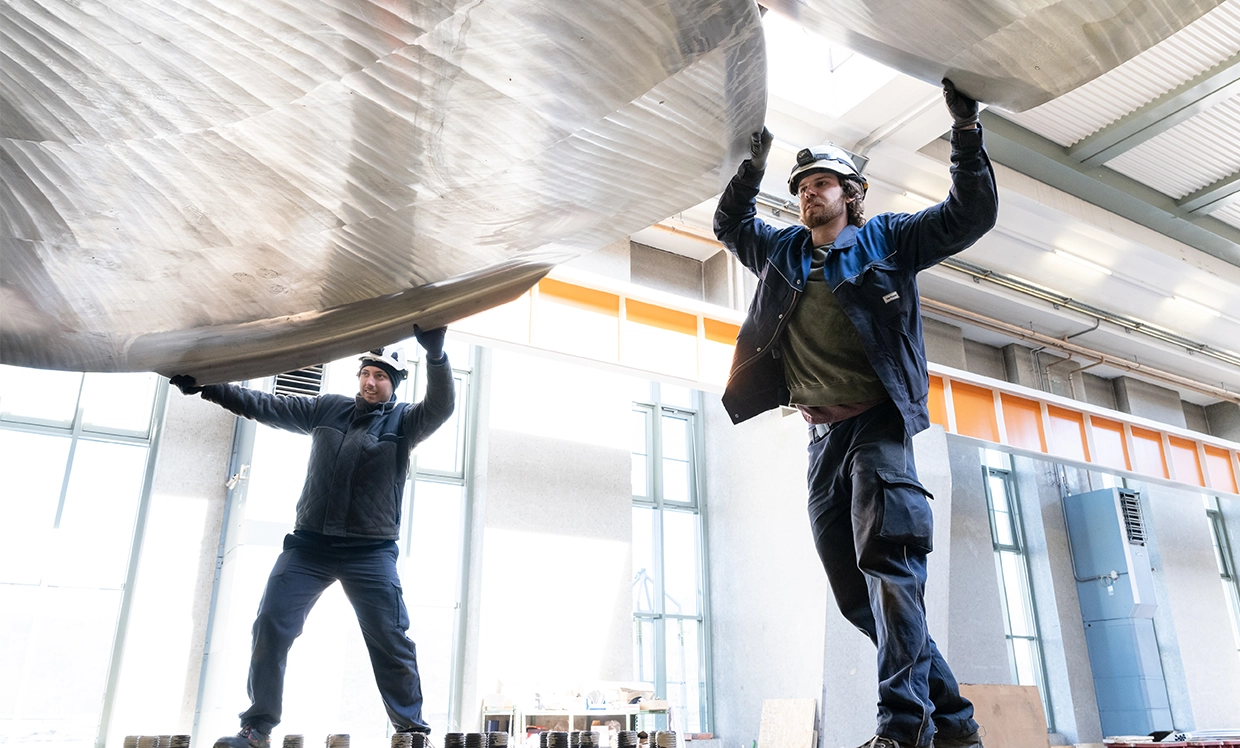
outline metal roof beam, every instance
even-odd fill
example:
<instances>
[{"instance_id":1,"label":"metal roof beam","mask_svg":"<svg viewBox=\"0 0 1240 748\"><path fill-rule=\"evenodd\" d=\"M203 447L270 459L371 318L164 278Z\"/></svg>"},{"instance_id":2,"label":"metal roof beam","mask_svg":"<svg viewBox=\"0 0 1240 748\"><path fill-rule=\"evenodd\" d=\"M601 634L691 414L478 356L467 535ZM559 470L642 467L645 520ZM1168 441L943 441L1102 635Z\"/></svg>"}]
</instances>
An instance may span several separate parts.
<instances>
[{"instance_id":1,"label":"metal roof beam","mask_svg":"<svg viewBox=\"0 0 1240 748\"><path fill-rule=\"evenodd\" d=\"M1240 172L1236 172L1180 199L1176 204L1182 209L1192 214L1203 215L1214 211L1240 198Z\"/></svg>"},{"instance_id":2,"label":"metal roof beam","mask_svg":"<svg viewBox=\"0 0 1240 748\"><path fill-rule=\"evenodd\" d=\"M1070 156L1088 166L1098 166L1149 140L1224 100L1240 94L1240 54L1237 54L1074 144L1067 150Z\"/></svg>"},{"instance_id":3,"label":"metal roof beam","mask_svg":"<svg viewBox=\"0 0 1240 748\"><path fill-rule=\"evenodd\" d=\"M1187 210L1166 195L1105 167L1088 167L1070 156L1066 149L990 111L981 114L988 151L995 161L1033 178L1234 265L1240 267L1240 230L1214 218Z\"/></svg>"}]
</instances>

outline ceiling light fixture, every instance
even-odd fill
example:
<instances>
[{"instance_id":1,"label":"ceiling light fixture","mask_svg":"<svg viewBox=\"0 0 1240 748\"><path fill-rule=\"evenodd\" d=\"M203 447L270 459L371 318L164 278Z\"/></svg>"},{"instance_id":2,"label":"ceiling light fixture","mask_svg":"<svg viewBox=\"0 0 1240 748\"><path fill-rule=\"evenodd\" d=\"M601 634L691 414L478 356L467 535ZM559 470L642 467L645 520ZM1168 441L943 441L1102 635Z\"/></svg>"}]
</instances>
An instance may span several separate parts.
<instances>
[{"instance_id":1,"label":"ceiling light fixture","mask_svg":"<svg viewBox=\"0 0 1240 748\"><path fill-rule=\"evenodd\" d=\"M1218 311L1199 302L1177 295L1172 297L1176 301L1200 311L1208 313L1217 318L1222 318L1222 312Z\"/></svg>"},{"instance_id":2,"label":"ceiling light fixture","mask_svg":"<svg viewBox=\"0 0 1240 748\"><path fill-rule=\"evenodd\" d=\"M1055 248L1053 251L1056 255L1064 258L1091 269L1109 276L1113 274L1111 270L1099 264L1083 258L1061 249Z\"/></svg>"}]
</instances>

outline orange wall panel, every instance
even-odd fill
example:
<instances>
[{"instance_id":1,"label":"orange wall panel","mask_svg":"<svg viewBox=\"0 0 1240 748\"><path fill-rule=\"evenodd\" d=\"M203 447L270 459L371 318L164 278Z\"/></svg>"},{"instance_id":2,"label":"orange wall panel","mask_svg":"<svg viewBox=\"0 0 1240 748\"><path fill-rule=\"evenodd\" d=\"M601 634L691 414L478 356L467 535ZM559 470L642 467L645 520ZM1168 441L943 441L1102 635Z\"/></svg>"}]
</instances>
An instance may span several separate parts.
<instances>
[{"instance_id":1,"label":"orange wall panel","mask_svg":"<svg viewBox=\"0 0 1240 748\"><path fill-rule=\"evenodd\" d=\"M578 308L596 312L600 312L619 317L620 297L614 294L549 278L545 278L538 282L539 293L552 298L559 302L569 304Z\"/></svg>"},{"instance_id":2,"label":"orange wall panel","mask_svg":"<svg viewBox=\"0 0 1240 748\"><path fill-rule=\"evenodd\" d=\"M1176 481L1205 487L1205 480L1198 456L1196 443L1190 440L1174 436L1169 436L1170 456L1175 469Z\"/></svg>"},{"instance_id":3,"label":"orange wall panel","mask_svg":"<svg viewBox=\"0 0 1240 748\"><path fill-rule=\"evenodd\" d=\"M1123 430L1123 425L1118 422L1096 417L1091 418L1092 434L1095 452L1094 457L1097 463L1104 466L1122 470L1128 470L1132 469Z\"/></svg>"},{"instance_id":4,"label":"orange wall panel","mask_svg":"<svg viewBox=\"0 0 1240 748\"><path fill-rule=\"evenodd\" d=\"M1169 478L1164 456L1161 433L1136 427L1132 427L1131 431L1132 435L1134 471L1148 475L1164 478Z\"/></svg>"},{"instance_id":5,"label":"orange wall panel","mask_svg":"<svg viewBox=\"0 0 1240 748\"><path fill-rule=\"evenodd\" d=\"M1083 413L1048 405L1048 411L1051 433L1051 453L1069 459L1084 461L1090 461L1086 437Z\"/></svg>"},{"instance_id":6,"label":"orange wall panel","mask_svg":"<svg viewBox=\"0 0 1240 748\"><path fill-rule=\"evenodd\" d=\"M948 428L948 422L944 386L944 381L941 377L929 376L929 383L928 408L931 422L939 425L946 429Z\"/></svg>"},{"instance_id":7,"label":"orange wall panel","mask_svg":"<svg viewBox=\"0 0 1240 748\"><path fill-rule=\"evenodd\" d=\"M996 443L1000 442L997 420L995 409L993 391L987 388L953 381L951 387L956 423L956 433Z\"/></svg>"},{"instance_id":8,"label":"orange wall panel","mask_svg":"<svg viewBox=\"0 0 1240 748\"><path fill-rule=\"evenodd\" d=\"M1208 483L1211 488L1232 493L1239 493L1237 483L1229 452L1221 448L1207 445L1204 447L1206 467L1209 477Z\"/></svg>"},{"instance_id":9,"label":"orange wall panel","mask_svg":"<svg viewBox=\"0 0 1240 748\"><path fill-rule=\"evenodd\" d=\"M1035 401L1006 394L1000 394L1008 443L1012 446L1046 452L1046 438L1043 427L1040 404Z\"/></svg>"}]
</instances>

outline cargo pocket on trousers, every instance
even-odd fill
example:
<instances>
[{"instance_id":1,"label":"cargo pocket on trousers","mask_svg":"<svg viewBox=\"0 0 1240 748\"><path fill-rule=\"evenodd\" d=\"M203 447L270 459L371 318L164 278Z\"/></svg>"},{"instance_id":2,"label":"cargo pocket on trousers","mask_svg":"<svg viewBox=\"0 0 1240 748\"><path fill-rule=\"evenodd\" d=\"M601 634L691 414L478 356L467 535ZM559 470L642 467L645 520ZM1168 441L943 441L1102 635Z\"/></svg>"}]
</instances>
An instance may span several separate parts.
<instances>
[{"instance_id":1,"label":"cargo pocket on trousers","mask_svg":"<svg viewBox=\"0 0 1240 748\"><path fill-rule=\"evenodd\" d=\"M394 623L400 631L407 631L410 626L410 620L404 600L402 587L398 584L392 583L395 598L393 607L396 614Z\"/></svg>"},{"instance_id":2,"label":"cargo pocket on trousers","mask_svg":"<svg viewBox=\"0 0 1240 748\"><path fill-rule=\"evenodd\" d=\"M888 541L912 546L928 553L932 550L933 516L928 500L933 497L919 482L898 472L879 470L877 474L883 493L883 516L879 536Z\"/></svg>"}]
</instances>

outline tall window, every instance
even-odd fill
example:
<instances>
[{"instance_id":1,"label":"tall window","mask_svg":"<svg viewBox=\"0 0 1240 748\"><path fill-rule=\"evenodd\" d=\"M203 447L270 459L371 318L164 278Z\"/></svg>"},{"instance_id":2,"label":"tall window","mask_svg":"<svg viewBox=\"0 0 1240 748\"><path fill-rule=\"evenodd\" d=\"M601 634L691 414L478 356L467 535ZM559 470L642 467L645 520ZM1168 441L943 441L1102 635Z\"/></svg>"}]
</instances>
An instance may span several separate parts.
<instances>
[{"instance_id":1,"label":"tall window","mask_svg":"<svg viewBox=\"0 0 1240 748\"><path fill-rule=\"evenodd\" d=\"M997 572L1001 587L1006 636L1013 684L1032 685L1039 689L1049 730L1054 731L1053 719L1038 627L1036 606L1029 579L1030 573L1024 547L1023 526L1008 454L994 450L982 449L983 468Z\"/></svg>"},{"instance_id":2,"label":"tall window","mask_svg":"<svg viewBox=\"0 0 1240 748\"><path fill-rule=\"evenodd\" d=\"M632 416L633 544L633 597L636 677L669 701L677 731L698 732L710 729L709 705L707 617L701 509L698 481L701 462L701 440L697 419L697 394L684 388L653 384L650 401L635 403Z\"/></svg>"},{"instance_id":3,"label":"tall window","mask_svg":"<svg viewBox=\"0 0 1240 748\"><path fill-rule=\"evenodd\" d=\"M1204 499L1211 529L1214 548L1225 596L1228 602L1228 610L1234 638L1237 648L1240 649L1240 580L1237 576L1236 567L1228 539L1225 523L1217 497L1206 495Z\"/></svg>"},{"instance_id":4,"label":"tall window","mask_svg":"<svg viewBox=\"0 0 1240 748\"><path fill-rule=\"evenodd\" d=\"M0 526L5 532L0 548L0 730L0 745L52 744L76 747L103 745L99 727L105 723L131 601L136 558L132 551L141 538L141 521L149 492L147 464L160 414L154 403L165 392L154 374L80 374L0 366L0 471L5 487L0 493Z\"/></svg>"}]
</instances>

